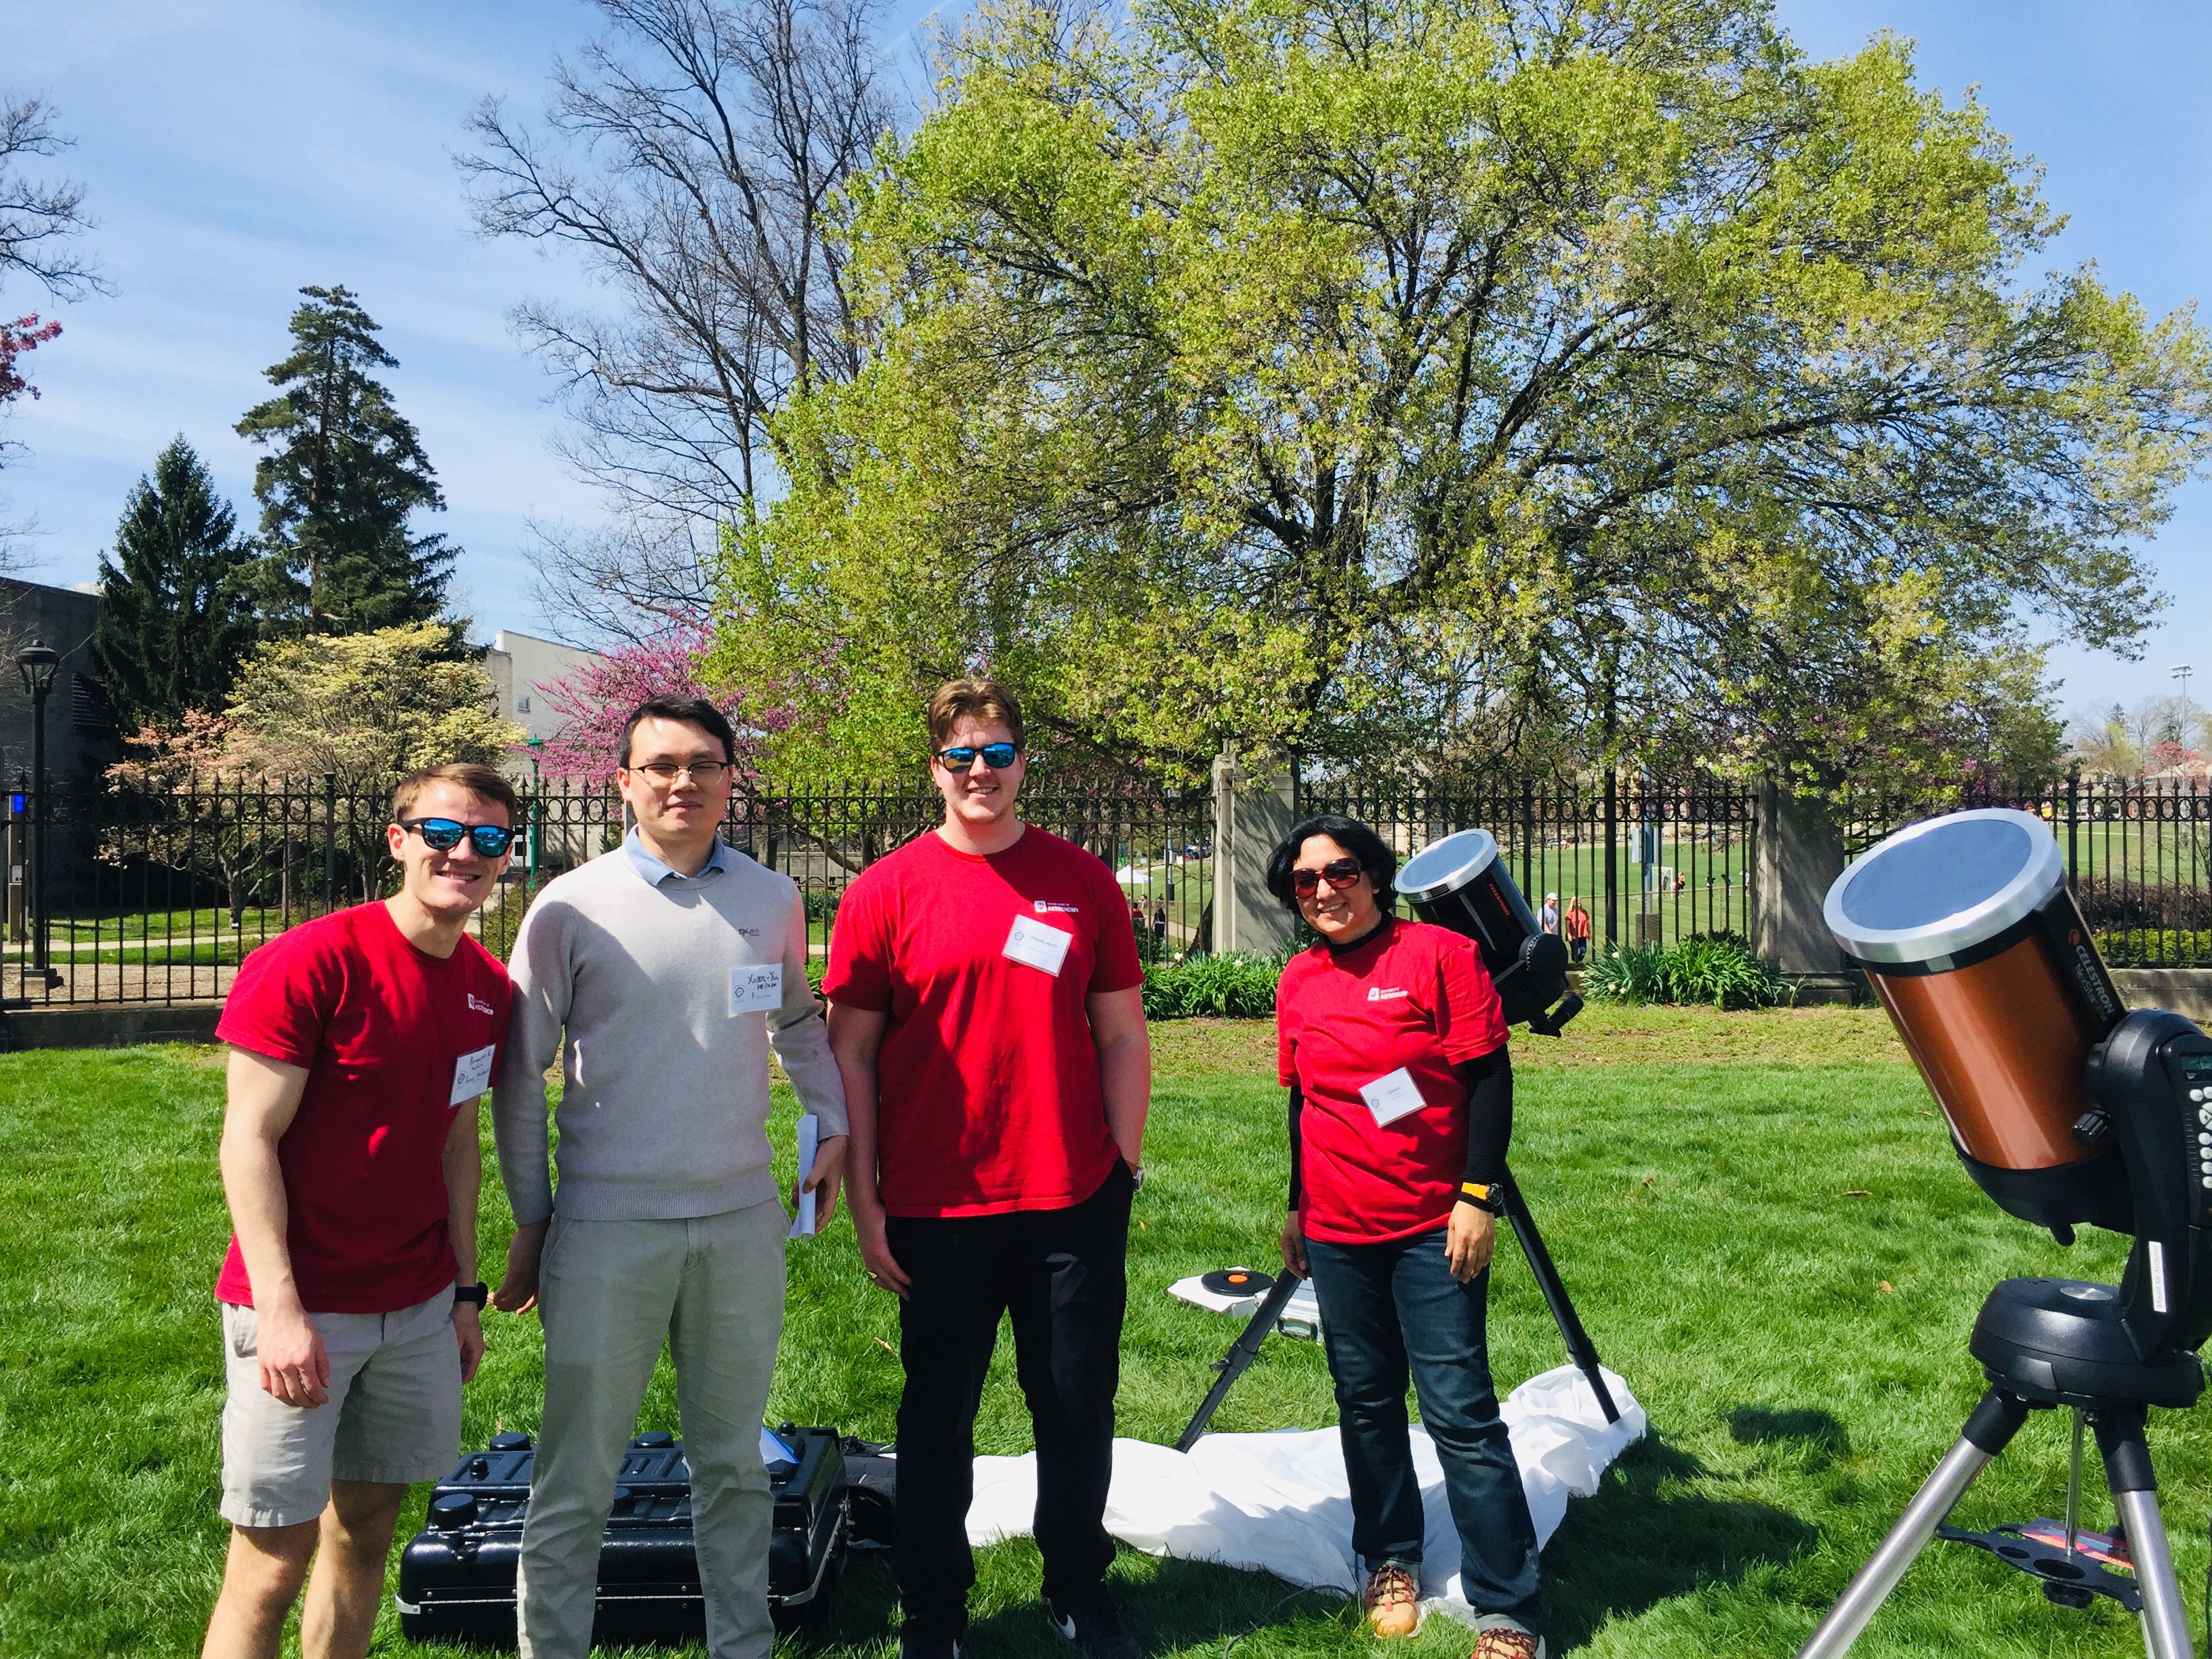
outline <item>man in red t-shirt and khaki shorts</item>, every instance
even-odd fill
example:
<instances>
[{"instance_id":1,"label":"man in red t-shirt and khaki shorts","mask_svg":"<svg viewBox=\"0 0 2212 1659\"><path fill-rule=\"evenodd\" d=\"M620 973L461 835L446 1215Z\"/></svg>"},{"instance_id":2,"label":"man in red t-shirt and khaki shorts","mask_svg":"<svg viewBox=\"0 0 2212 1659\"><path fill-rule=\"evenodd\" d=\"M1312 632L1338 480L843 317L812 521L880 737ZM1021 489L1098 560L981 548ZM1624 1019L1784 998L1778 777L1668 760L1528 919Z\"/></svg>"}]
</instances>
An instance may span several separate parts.
<instances>
[{"instance_id":1,"label":"man in red t-shirt and khaki shorts","mask_svg":"<svg viewBox=\"0 0 2212 1659\"><path fill-rule=\"evenodd\" d=\"M307 1581L300 1646L313 1659L365 1654L381 1600L386 1559L408 1485L447 1474L458 1455L462 1391L483 1355L474 1235L480 1177L477 1097L489 1087L509 1022L510 987L502 966L464 931L507 864L519 802L505 779L483 765L447 765L411 776L396 790L387 846L404 872L393 898L332 913L290 930L254 951L240 967L216 1032L230 1047L220 1167L235 1231L219 1281L228 1374L221 1514L234 1525L224 1581L204 1644L209 1659L275 1659L289 1609Z\"/></svg>"},{"instance_id":2,"label":"man in red t-shirt and khaki shorts","mask_svg":"<svg viewBox=\"0 0 2212 1659\"><path fill-rule=\"evenodd\" d=\"M963 1525L972 1494L973 1426L1001 1317L1012 1315L1018 1375L1034 1422L1038 1489L1035 1529L1054 1624L1097 1659L1134 1659L1137 1651L1103 1586L1115 1547L1102 1522L1110 1477L1129 1203L1138 1186L1151 1072L1139 963L1122 893L1099 859L1019 820L1014 807L1025 769L1021 716L1012 693L988 679L944 685L928 708L933 780L946 803L944 824L868 867L842 899L823 988L850 1120L848 1198L870 1279L898 1296L905 1385L896 1421L900 1471L892 1559L903 1606L902 1659L955 1659L975 1573Z\"/></svg>"}]
</instances>

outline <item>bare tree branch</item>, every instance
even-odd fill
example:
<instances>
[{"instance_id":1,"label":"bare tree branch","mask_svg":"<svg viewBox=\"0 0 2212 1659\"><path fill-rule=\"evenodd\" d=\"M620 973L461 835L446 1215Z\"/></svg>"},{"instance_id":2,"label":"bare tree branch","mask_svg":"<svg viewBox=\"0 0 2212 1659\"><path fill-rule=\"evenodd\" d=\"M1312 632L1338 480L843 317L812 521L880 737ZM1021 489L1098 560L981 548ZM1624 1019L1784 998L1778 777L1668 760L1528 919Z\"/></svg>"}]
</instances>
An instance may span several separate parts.
<instances>
[{"instance_id":1,"label":"bare tree branch","mask_svg":"<svg viewBox=\"0 0 2212 1659\"><path fill-rule=\"evenodd\" d=\"M612 33L555 69L542 131L520 125L489 99L470 123L478 149L459 158L483 233L568 245L620 302L615 315L579 315L542 303L517 307L513 325L556 377L575 425L560 451L577 476L601 488L629 529L611 537L550 536L538 548L546 592L592 594L591 617L604 615L610 598L640 612L624 628L703 600L710 524L750 524L781 473L769 422L795 395L854 374L863 345L830 231L838 191L891 125L873 39L878 0L599 0Z\"/></svg>"},{"instance_id":2,"label":"bare tree branch","mask_svg":"<svg viewBox=\"0 0 2212 1659\"><path fill-rule=\"evenodd\" d=\"M95 227L84 210L82 186L70 181L43 182L24 176L21 170L27 160L56 156L72 143L54 131L52 110L38 97L0 100L0 283L11 272L36 278L56 299L73 299L111 291L94 262L80 254L71 240Z\"/></svg>"}]
</instances>

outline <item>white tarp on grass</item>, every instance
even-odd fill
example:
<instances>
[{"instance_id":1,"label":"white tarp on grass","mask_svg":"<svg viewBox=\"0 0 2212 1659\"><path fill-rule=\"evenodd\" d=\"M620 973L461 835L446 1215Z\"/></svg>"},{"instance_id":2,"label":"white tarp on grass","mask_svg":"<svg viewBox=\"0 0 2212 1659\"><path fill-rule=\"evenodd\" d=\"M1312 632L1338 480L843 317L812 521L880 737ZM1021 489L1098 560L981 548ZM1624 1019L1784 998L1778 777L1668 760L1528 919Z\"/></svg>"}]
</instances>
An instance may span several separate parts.
<instances>
[{"instance_id":1,"label":"white tarp on grass","mask_svg":"<svg viewBox=\"0 0 2212 1659\"><path fill-rule=\"evenodd\" d=\"M1105 1523L1115 1538L1146 1553L1266 1571L1294 1585L1358 1593L1361 1580L1351 1545L1352 1510L1337 1431L1333 1429L1205 1436L1188 1455L1145 1442L1118 1438ZM1563 1518L1569 1496L1593 1496L1607 1467L1646 1430L1646 1414L1616 1374L1603 1373L1622 1420L1608 1425L1585 1378L1567 1364L1522 1382L1502 1403L1540 1543L1547 1541ZM1424 1500L1425 1535L1421 1589L1425 1610L1470 1618L1459 1583L1459 1547L1434 1447L1417 1424L1413 1430L1413 1450ZM976 1458L975 1497L966 1522L969 1540L977 1546L1030 1532L1036 1501L1034 1455Z\"/></svg>"}]
</instances>

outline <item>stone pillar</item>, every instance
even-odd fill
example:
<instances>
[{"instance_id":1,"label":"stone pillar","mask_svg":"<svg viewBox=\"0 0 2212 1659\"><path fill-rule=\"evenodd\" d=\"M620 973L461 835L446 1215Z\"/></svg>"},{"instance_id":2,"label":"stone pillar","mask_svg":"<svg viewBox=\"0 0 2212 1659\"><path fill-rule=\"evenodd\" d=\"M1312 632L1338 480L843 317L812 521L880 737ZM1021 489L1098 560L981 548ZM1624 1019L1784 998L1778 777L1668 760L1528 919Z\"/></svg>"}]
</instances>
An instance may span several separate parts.
<instances>
[{"instance_id":1,"label":"stone pillar","mask_svg":"<svg viewBox=\"0 0 2212 1659\"><path fill-rule=\"evenodd\" d=\"M1226 750L1215 760L1212 771L1215 816L1212 902L1212 949L1217 954L1236 951L1265 955L1281 950L1294 939L1294 920L1266 888L1265 873L1268 857L1295 820L1294 782L1286 770L1267 782L1257 782Z\"/></svg>"},{"instance_id":2,"label":"stone pillar","mask_svg":"<svg viewBox=\"0 0 2212 1659\"><path fill-rule=\"evenodd\" d=\"M1769 778L1761 784L1758 800L1757 863L1751 938L1755 951L1786 975L1835 975L1845 969L1842 955L1822 918L1826 894L1846 863L1840 832L1821 802L1803 799Z\"/></svg>"}]
</instances>

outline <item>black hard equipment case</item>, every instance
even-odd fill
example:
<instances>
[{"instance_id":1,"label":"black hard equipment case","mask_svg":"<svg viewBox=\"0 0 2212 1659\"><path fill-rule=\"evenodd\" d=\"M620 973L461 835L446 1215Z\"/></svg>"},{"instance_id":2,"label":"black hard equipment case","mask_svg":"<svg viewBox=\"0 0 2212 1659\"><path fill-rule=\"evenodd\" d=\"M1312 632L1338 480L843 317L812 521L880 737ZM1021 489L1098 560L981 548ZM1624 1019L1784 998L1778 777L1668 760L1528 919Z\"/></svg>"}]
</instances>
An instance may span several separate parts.
<instances>
[{"instance_id":1,"label":"black hard equipment case","mask_svg":"<svg viewBox=\"0 0 2212 1659\"><path fill-rule=\"evenodd\" d=\"M403 1634L409 1639L458 1641L512 1648L517 1644L516 1572L534 1455L528 1435L504 1432L483 1452L466 1455L431 1494L428 1523L403 1552L397 1597ZM594 1643L612 1644L698 1640L704 1633L704 1604L695 1547L688 1468L680 1442L663 1431L639 1434L625 1454L600 1556ZM775 1431L796 1458L767 1462L774 1504L769 1563L769 1603L779 1629L799 1628L825 1606L847 1546L847 1478L842 1443L835 1430L786 1425Z\"/></svg>"}]
</instances>

